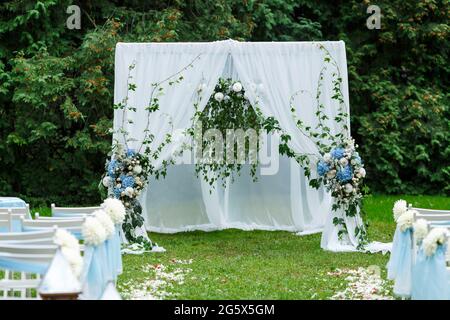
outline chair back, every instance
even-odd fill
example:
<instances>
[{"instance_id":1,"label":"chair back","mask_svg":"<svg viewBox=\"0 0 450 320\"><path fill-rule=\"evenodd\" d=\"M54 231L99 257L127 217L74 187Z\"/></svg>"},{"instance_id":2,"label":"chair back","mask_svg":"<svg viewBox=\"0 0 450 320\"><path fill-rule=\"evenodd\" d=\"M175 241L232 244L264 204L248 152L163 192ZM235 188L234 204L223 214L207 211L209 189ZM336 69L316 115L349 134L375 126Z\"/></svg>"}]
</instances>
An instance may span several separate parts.
<instances>
[{"instance_id":1,"label":"chair back","mask_svg":"<svg viewBox=\"0 0 450 320\"><path fill-rule=\"evenodd\" d=\"M430 215L448 214L450 215L450 210L437 210L433 209L415 208L411 208L419 212L420 214L425 215L432 214Z\"/></svg>"},{"instance_id":2,"label":"chair back","mask_svg":"<svg viewBox=\"0 0 450 320\"><path fill-rule=\"evenodd\" d=\"M50 245L54 244L54 240L53 240L56 229L40 231L28 232L16 232L0 233L0 243L9 244L33 244L46 245Z\"/></svg>"},{"instance_id":3,"label":"chair back","mask_svg":"<svg viewBox=\"0 0 450 320\"><path fill-rule=\"evenodd\" d=\"M85 218L73 218L71 219L47 219L41 220L43 219L34 220L22 219L22 226L24 230L30 229L34 229L53 228L54 226L65 229L70 228L81 228L84 222Z\"/></svg>"},{"instance_id":4,"label":"chair back","mask_svg":"<svg viewBox=\"0 0 450 320\"><path fill-rule=\"evenodd\" d=\"M0 211L10 211L14 214L24 214L26 218L31 219L30 207L29 204L26 204L26 207L10 207L0 208Z\"/></svg>"},{"instance_id":5,"label":"chair back","mask_svg":"<svg viewBox=\"0 0 450 320\"><path fill-rule=\"evenodd\" d=\"M7 209L7 211L3 211L1 207L0 210L0 220L4 222L4 221L8 221L9 225L6 231L7 232L21 231L21 218L25 218L27 214L23 213L20 213L14 212L10 209ZM5 228L4 224L0 223L0 230L5 230Z\"/></svg>"},{"instance_id":6,"label":"chair back","mask_svg":"<svg viewBox=\"0 0 450 320\"><path fill-rule=\"evenodd\" d=\"M88 215L93 213L94 211L102 209L102 207L100 206L88 207L56 207L55 204L51 204L51 207L52 217L62 217L71 216Z\"/></svg>"}]
</instances>

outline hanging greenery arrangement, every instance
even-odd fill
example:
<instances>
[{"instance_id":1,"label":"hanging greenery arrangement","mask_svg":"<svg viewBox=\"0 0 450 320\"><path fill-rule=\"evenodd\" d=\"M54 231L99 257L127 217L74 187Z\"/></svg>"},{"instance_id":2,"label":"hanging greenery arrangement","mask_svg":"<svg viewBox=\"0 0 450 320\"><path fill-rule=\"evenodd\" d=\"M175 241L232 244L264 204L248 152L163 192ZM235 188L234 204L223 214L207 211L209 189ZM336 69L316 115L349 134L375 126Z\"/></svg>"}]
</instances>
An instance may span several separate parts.
<instances>
[{"instance_id":1,"label":"hanging greenery arrangement","mask_svg":"<svg viewBox=\"0 0 450 320\"><path fill-rule=\"evenodd\" d=\"M198 103L194 105L195 111L193 122L193 127L187 131L194 139L197 144L196 149L197 158L195 165L197 176L201 175L212 188L216 181L225 186L228 177L233 182L236 175L240 175L244 163L249 164L251 177L255 182L257 178L256 171L259 164L257 155L261 145L258 137L264 126L264 118L257 106L251 106L241 82L228 78L220 78L204 109L198 111ZM213 132L217 129L218 137L224 137L223 144L226 148L214 148L221 145L215 137L207 136L209 132ZM195 136L201 132L200 139ZM199 93L204 89L199 86Z\"/></svg>"}]
</instances>

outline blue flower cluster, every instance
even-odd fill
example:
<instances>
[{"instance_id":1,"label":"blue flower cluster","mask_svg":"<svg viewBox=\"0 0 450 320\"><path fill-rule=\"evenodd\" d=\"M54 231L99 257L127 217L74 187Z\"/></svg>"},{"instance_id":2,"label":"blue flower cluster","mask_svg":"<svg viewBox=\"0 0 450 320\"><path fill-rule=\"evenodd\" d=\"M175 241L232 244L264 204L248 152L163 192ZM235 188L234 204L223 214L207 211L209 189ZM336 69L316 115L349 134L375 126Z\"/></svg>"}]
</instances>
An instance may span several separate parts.
<instances>
[{"instance_id":1,"label":"blue flower cluster","mask_svg":"<svg viewBox=\"0 0 450 320\"><path fill-rule=\"evenodd\" d=\"M333 149L331 152L331 156L335 159L340 159L344 156L344 152L345 152L343 148L338 147L338 148Z\"/></svg>"},{"instance_id":2,"label":"blue flower cluster","mask_svg":"<svg viewBox=\"0 0 450 320\"><path fill-rule=\"evenodd\" d=\"M133 187L135 183L135 180L133 176L125 175L122 174L120 177L121 178L121 182L122 188Z\"/></svg>"},{"instance_id":3,"label":"blue flower cluster","mask_svg":"<svg viewBox=\"0 0 450 320\"><path fill-rule=\"evenodd\" d=\"M110 177L114 177L115 175L115 171L119 164L116 160L112 159L109 163L107 168L108 174Z\"/></svg>"},{"instance_id":4,"label":"blue flower cluster","mask_svg":"<svg viewBox=\"0 0 450 320\"><path fill-rule=\"evenodd\" d=\"M136 154L135 150L133 149L127 149L126 156L129 157L134 157Z\"/></svg>"},{"instance_id":5,"label":"blue flower cluster","mask_svg":"<svg viewBox=\"0 0 450 320\"><path fill-rule=\"evenodd\" d=\"M358 152L355 152L353 155L353 160L355 160L357 164L362 164L362 160L361 157L360 157Z\"/></svg>"},{"instance_id":6,"label":"blue flower cluster","mask_svg":"<svg viewBox=\"0 0 450 320\"><path fill-rule=\"evenodd\" d=\"M351 166L349 165L338 171L336 176L337 178L341 183L346 182L351 180L353 176L353 171Z\"/></svg>"},{"instance_id":7,"label":"blue flower cluster","mask_svg":"<svg viewBox=\"0 0 450 320\"><path fill-rule=\"evenodd\" d=\"M330 169L330 167L327 163L323 161L319 161L317 165L317 171L320 176L324 176Z\"/></svg>"}]
</instances>

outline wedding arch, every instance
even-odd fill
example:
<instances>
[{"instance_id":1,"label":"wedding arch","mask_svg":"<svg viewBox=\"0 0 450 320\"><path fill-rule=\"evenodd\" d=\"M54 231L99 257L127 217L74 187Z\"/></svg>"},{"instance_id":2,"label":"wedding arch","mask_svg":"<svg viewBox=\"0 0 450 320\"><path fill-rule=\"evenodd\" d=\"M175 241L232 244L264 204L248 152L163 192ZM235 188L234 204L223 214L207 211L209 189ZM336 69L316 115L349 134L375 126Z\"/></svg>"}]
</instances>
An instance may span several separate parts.
<instances>
[{"instance_id":1,"label":"wedding arch","mask_svg":"<svg viewBox=\"0 0 450 320\"><path fill-rule=\"evenodd\" d=\"M350 140L348 83L345 44L341 41L311 42L242 42L228 40L204 43L117 43L115 56L114 127L113 141L131 151L130 167L147 160L153 171L165 179L147 178L138 179L140 192L138 198L142 206L143 226L149 231L169 233L196 230L208 231L228 228L294 231L300 234L322 232L321 247L334 251L358 250L365 235L365 229L357 207L350 215L337 205L329 189L318 183L325 180L324 172L330 172L330 162L323 162L323 151L320 144L311 139L311 128L323 129L323 139L338 137L343 145ZM225 184L214 181L210 183L196 174L195 163L173 161L174 150L189 141L187 134L173 135L178 130L184 132L192 127L196 112L201 112L214 96L219 79L232 79L245 89L245 99L260 112L265 119L273 119L284 134L284 142L291 152L280 156L277 170L270 174L256 173L257 182L250 176L250 166L243 166L239 176L225 178ZM113 181L116 177L120 187L116 191L107 172L105 179L111 195L134 198L138 192L129 194L123 181L126 177L114 173L117 169L109 162L107 168ZM270 135L266 145L271 155L279 152L272 145L276 135ZM131 223L131 232L139 236L145 233L140 226ZM308 155L315 155L319 161L318 166L309 160ZM366 172L362 169L354 176L362 179ZM153 151L135 158L146 148ZM314 179L322 169L322 178ZM344 152L339 143L335 150ZM328 62L332 67L323 67ZM157 170L164 167L163 173ZM166 166L171 160L173 165Z\"/></svg>"}]
</instances>

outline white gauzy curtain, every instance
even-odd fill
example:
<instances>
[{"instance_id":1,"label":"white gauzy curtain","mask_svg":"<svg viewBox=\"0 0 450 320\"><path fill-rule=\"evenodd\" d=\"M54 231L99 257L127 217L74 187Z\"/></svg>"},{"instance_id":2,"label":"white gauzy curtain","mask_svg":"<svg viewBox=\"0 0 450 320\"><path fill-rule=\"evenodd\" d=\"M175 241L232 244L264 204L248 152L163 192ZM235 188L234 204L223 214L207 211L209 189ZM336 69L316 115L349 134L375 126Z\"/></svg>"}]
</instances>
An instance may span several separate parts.
<instances>
[{"instance_id":1,"label":"white gauzy curtain","mask_svg":"<svg viewBox=\"0 0 450 320\"><path fill-rule=\"evenodd\" d=\"M199 110L203 109L212 93L219 77L228 77L241 81L252 104L257 104L265 116L274 116L286 133L291 135L290 147L298 153L319 154L316 145L299 132L291 115L289 101L294 92L302 90L293 100L299 118L309 125L316 126L316 111L315 98L320 72L324 64L324 53L315 42L267 43L245 43L229 40L209 43L182 43L118 44L116 51L115 104L126 98L128 67L134 61L136 66L132 73L132 82L137 85L136 91L129 95L127 104L138 109L136 113L128 113L124 123L120 109L115 112L114 128L118 129L125 123L126 128L137 141L130 146L137 149L143 137L147 116L144 109L149 103L151 83L158 82L177 72L200 55L193 65L182 73L184 80L173 86L164 86L164 94L160 98L160 110L150 116L149 131L156 136L155 146L159 144L169 131L190 128L198 86L204 84ZM166 179L150 180L148 189L142 193L141 199L147 230L168 233L195 230L214 230L229 228L295 231L304 234L326 230L322 238L322 248L338 251L336 231L331 221L332 198L324 189L311 189L301 167L293 160L280 155L278 170L272 175L258 175L258 182L253 182L246 166L233 183L227 181L225 188L218 184L212 190L201 177L196 177L194 164L181 164L169 166ZM340 42L320 42L336 60L341 73L344 99L348 108L347 70L344 43ZM332 75L334 70L330 67L324 74L321 101L326 107L325 112L332 120L337 112L337 103L331 98ZM278 151L269 138L264 147L274 154ZM159 161L170 158L172 149L168 147ZM341 128L330 120L329 125L336 133ZM192 154L185 152L184 159L192 159ZM134 123L127 124L128 119Z\"/></svg>"}]
</instances>

